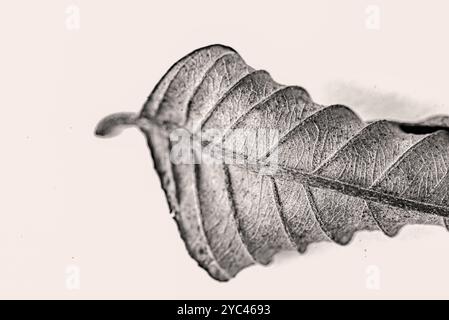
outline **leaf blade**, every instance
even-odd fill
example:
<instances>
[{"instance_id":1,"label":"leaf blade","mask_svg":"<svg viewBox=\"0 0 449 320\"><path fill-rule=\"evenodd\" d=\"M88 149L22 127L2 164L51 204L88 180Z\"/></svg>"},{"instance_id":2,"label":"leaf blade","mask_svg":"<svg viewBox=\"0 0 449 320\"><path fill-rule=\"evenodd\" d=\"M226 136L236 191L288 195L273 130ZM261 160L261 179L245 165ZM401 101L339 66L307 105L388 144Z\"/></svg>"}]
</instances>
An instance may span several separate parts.
<instances>
[{"instance_id":1,"label":"leaf blade","mask_svg":"<svg viewBox=\"0 0 449 320\"><path fill-rule=\"evenodd\" d=\"M140 114L141 128L147 137L162 184L189 252L212 277L222 281L229 280L241 270L256 262L267 265L278 251L296 249L303 253L310 243L331 240L342 245L349 243L355 233L361 230L380 230L389 236L394 236L403 225L414 223L448 225L449 211L449 117L435 117L420 126L382 121L366 124L349 108L337 105L325 107L313 102L307 92L300 87L279 85L265 71L255 70L246 64L234 50L228 47L217 45L197 50L182 59L171 68L152 92ZM188 129L196 140L207 130L214 129L220 133L218 138L202 141L203 148L197 158L224 154L225 164L172 164L170 157L170 132L177 128ZM240 131L261 129L279 129L280 136L270 141L260 155L248 136ZM225 161L240 160L230 164Z\"/></svg>"}]
</instances>

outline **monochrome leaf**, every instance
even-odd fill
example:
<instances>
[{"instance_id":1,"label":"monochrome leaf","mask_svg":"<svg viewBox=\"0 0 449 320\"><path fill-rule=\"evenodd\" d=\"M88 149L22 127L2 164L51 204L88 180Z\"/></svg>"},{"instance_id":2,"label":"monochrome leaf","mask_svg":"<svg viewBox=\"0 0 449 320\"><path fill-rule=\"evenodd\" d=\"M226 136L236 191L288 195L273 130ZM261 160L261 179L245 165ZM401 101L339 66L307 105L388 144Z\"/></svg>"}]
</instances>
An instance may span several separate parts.
<instances>
[{"instance_id":1,"label":"monochrome leaf","mask_svg":"<svg viewBox=\"0 0 449 320\"><path fill-rule=\"evenodd\" d=\"M283 250L297 250L304 253L310 243L329 241L342 245L348 244L358 230L381 231L390 237L396 235L402 226L410 224L445 225L445 218L449 218L449 117L435 117L417 125L387 121L364 122L349 108L341 105L323 106L314 102L302 87L277 84L266 71L254 70L230 47L213 45L195 51L178 61L164 76L152 92L139 115L124 113L108 116L98 125L96 133L101 136L109 135L117 126L135 124L144 132L172 212L190 254L214 279L228 281L241 270L255 263L268 264L276 253ZM189 132L193 138L201 136L201 148L192 151L194 163L175 163L171 157L175 141L170 138L173 132L180 129ZM262 148L251 141L251 132L276 131L278 136L270 137ZM205 133L214 131L211 137Z\"/></svg>"}]
</instances>

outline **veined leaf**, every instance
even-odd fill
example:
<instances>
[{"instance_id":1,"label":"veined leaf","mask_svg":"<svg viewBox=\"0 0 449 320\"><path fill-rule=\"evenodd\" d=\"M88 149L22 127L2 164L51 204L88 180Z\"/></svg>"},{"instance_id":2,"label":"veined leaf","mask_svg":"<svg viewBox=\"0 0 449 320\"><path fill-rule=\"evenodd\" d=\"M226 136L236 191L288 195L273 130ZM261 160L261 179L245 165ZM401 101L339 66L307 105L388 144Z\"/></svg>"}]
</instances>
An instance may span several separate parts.
<instances>
[{"instance_id":1,"label":"veined leaf","mask_svg":"<svg viewBox=\"0 0 449 320\"><path fill-rule=\"evenodd\" d=\"M436 117L420 124L397 123L388 121L364 122L349 108L341 105L323 106L313 102L303 87L278 85L267 72L250 68L233 49L218 44L194 51L176 63L158 83L139 114L120 113L107 117L98 125L96 133L106 137L119 125L137 125L145 134L170 207L190 255L215 279L223 281L231 279L242 269L255 263L268 264L280 250L297 250L303 253L312 242L331 241L343 245L349 243L355 232L363 230L379 230L389 236L395 236L402 226L409 224L423 224L444 225L449 213L449 117ZM172 133L181 130L188 132L190 141L199 141L198 145L187 150L190 161L176 162L172 157L176 142ZM263 136L260 132L277 132L272 136Z\"/></svg>"}]
</instances>

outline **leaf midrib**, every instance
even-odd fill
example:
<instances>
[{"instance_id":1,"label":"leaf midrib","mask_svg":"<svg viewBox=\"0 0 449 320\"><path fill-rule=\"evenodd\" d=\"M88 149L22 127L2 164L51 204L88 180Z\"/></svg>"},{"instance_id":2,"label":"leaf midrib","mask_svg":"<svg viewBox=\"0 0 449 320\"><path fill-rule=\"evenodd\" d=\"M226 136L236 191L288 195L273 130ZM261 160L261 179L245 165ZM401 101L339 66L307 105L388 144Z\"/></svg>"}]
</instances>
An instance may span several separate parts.
<instances>
[{"instance_id":1,"label":"leaf midrib","mask_svg":"<svg viewBox=\"0 0 449 320\"><path fill-rule=\"evenodd\" d=\"M206 153L212 158L211 152L207 152L206 149L213 150L212 154L216 154L221 153L225 155L224 160L225 164L230 165L244 169L256 174L263 174L278 179L297 181L311 187L334 190L340 193L370 201L408 210L417 211L440 216L445 218L449 218L449 208L444 206L405 198L392 194L341 181L335 180L309 172L291 168L280 165L273 166L269 163L263 161L249 162L247 157L241 154L234 152L230 152L226 149L218 146L211 141L203 141L201 152ZM179 129L187 130L188 129L169 123L162 123L153 118L140 118L139 128L146 134L149 135L148 127L157 126L169 140L169 131ZM200 140L199 134L193 134L191 138ZM239 160L246 164L237 164L235 160Z\"/></svg>"}]
</instances>

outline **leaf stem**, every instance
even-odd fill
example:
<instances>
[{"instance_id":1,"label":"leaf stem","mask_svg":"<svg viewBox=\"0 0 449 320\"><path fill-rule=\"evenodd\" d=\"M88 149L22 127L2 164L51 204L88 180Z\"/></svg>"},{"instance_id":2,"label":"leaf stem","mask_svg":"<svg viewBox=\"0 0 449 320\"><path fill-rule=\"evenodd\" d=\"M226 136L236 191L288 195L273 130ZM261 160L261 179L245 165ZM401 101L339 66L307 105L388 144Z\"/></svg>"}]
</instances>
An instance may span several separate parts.
<instances>
[{"instance_id":1,"label":"leaf stem","mask_svg":"<svg viewBox=\"0 0 449 320\"><path fill-rule=\"evenodd\" d=\"M135 113L125 112L118 113L112 114L102 119L98 124L95 130L95 135L102 137L110 137L118 135L125 127L136 126L141 127L141 123L139 120L139 115Z\"/></svg>"}]
</instances>

